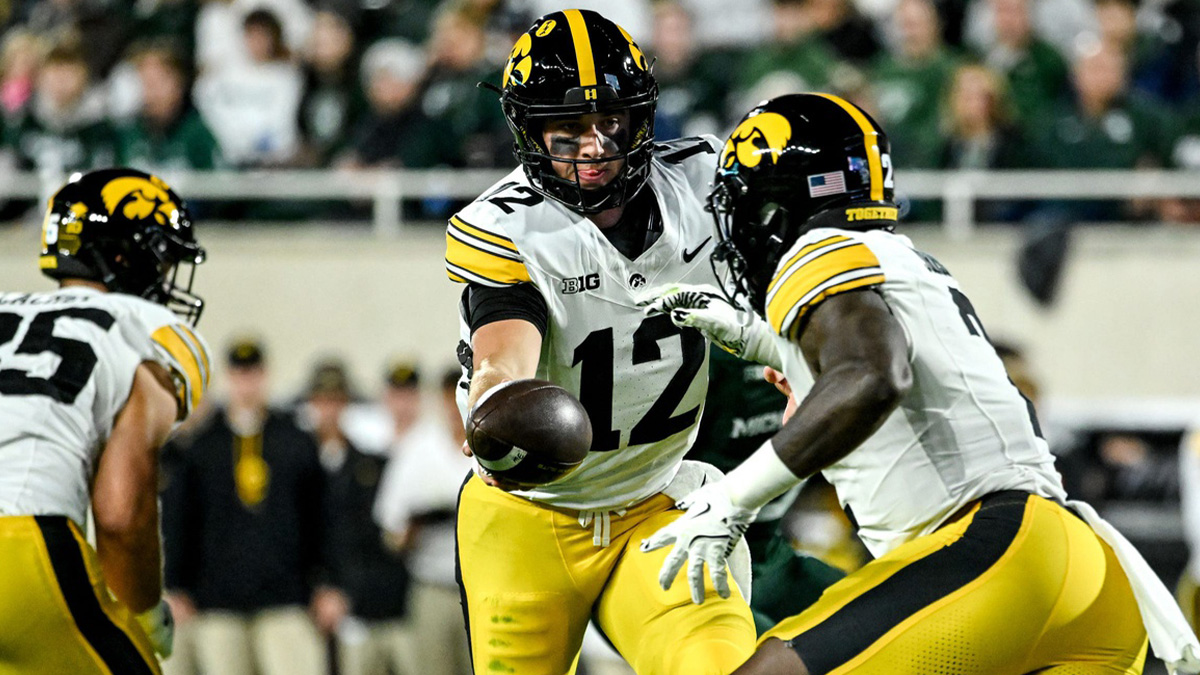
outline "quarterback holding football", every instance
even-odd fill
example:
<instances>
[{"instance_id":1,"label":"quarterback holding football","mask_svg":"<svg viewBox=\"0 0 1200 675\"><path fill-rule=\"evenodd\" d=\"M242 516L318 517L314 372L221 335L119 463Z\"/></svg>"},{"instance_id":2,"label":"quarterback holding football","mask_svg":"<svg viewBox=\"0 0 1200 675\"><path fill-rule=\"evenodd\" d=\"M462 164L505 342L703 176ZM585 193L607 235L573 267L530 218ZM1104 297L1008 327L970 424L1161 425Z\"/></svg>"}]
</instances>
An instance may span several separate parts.
<instances>
[{"instance_id":1,"label":"quarterback holding football","mask_svg":"<svg viewBox=\"0 0 1200 675\"><path fill-rule=\"evenodd\" d=\"M535 378L560 386L581 402L590 421L590 451L579 465L557 480L513 490L485 468L463 486L458 509L458 563L476 672L567 674L572 671L588 621L593 617L615 647L638 673L665 675L726 675L751 655L756 632L747 603L749 559L742 546L731 557L735 585L723 574L689 587L661 588L657 576L665 555L637 554L637 543L682 514L673 503L718 473L682 459L696 434L707 387L707 342L698 330L677 327L667 316L646 316L639 304L648 288L677 283L700 284L716 281L707 256L717 242L704 203L719 142L711 136L656 143L653 124L658 89L646 57L627 31L593 11L565 10L543 16L516 42L503 75L499 98L514 137L520 166L449 220L446 267L451 279L464 284L460 354L469 388L463 390L463 410L497 404L487 394L506 383ZM553 411L531 411L531 417L553 417Z\"/></svg>"}]
</instances>

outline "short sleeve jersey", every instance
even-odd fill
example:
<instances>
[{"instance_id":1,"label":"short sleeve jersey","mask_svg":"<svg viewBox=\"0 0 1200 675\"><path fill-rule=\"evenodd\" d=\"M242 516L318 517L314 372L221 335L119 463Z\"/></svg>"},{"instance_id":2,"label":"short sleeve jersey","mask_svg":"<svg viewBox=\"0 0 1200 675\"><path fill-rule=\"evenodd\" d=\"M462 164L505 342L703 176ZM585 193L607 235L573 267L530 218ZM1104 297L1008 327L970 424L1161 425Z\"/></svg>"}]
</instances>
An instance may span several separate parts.
<instances>
[{"instance_id":1,"label":"short sleeve jersey","mask_svg":"<svg viewBox=\"0 0 1200 675\"><path fill-rule=\"evenodd\" d=\"M645 189L653 190L663 221L663 233L633 261L621 254L589 219L537 193L519 168L450 219L447 234L447 273L453 281L495 286L531 283L545 300L549 317L536 376L560 385L578 397L589 412L593 430L592 450L581 466L563 479L517 495L566 508L597 509L634 504L662 490L673 478L697 431L707 386L707 344L699 332L674 326L667 316L646 317L638 303L653 289L680 283L716 283L709 260L715 232L711 215L703 211L719 141L707 135L658 145ZM463 320L460 334L465 345L471 342L470 327Z\"/></svg>"},{"instance_id":2,"label":"short sleeve jersey","mask_svg":"<svg viewBox=\"0 0 1200 675\"><path fill-rule=\"evenodd\" d=\"M1060 501L1066 497L1030 403L1012 385L971 303L949 272L933 257L916 250L907 238L882 230L862 232L820 227L804 234L784 256L769 287L766 304L767 319L778 334L795 337L819 303L837 294L868 289L878 292L905 333L914 381L910 391L871 439L822 472L857 520L860 537L876 557L907 541L932 531L963 505L991 492L1015 488ZM812 381L799 349L783 350L784 373L794 382Z\"/></svg>"},{"instance_id":3,"label":"short sleeve jersey","mask_svg":"<svg viewBox=\"0 0 1200 675\"><path fill-rule=\"evenodd\" d=\"M185 416L198 404L209 381L210 361L203 339L164 307L132 296L73 287L45 293L0 293L0 515L66 515L83 526L89 501L89 487L97 461L117 417L130 395L136 368L144 361L160 363L171 376L181 410Z\"/></svg>"}]
</instances>

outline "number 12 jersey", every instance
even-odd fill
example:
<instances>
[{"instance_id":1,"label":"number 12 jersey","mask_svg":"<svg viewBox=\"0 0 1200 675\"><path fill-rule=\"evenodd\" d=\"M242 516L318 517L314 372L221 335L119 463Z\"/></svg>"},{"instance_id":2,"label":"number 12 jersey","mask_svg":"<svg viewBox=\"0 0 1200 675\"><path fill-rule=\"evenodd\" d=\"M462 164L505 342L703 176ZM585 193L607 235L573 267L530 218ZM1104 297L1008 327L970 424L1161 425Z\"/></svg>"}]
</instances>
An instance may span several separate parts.
<instances>
[{"instance_id":1,"label":"number 12 jersey","mask_svg":"<svg viewBox=\"0 0 1200 675\"><path fill-rule=\"evenodd\" d=\"M447 232L447 272L453 281L499 287L530 282L544 299L549 315L536 376L568 389L588 410L593 429L592 451L579 468L561 480L516 494L563 508L590 509L618 508L639 502L663 490L674 477L695 436L707 388L707 343L698 331L677 328L666 315L646 317L638 303L653 289L679 283L715 283L709 260L714 232L712 217L703 208L718 142L714 137L681 139L658 146L645 189L652 190L664 222L661 237L632 261L620 253L591 221L534 191L521 169L515 170L484 195L451 218ZM470 345L470 328L465 319L461 323L461 339Z\"/></svg>"}]
</instances>

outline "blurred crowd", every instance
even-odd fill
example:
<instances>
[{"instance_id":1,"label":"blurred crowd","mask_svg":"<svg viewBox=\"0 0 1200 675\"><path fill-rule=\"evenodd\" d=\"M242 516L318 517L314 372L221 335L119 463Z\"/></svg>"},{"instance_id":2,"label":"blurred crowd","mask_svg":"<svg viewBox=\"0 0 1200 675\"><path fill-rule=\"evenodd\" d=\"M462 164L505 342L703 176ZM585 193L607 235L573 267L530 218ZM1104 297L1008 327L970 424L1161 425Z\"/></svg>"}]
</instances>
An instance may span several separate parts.
<instances>
[{"instance_id":1,"label":"blurred crowd","mask_svg":"<svg viewBox=\"0 0 1200 675\"><path fill-rule=\"evenodd\" d=\"M56 176L116 162L166 175L185 169L286 167L407 168L512 166L511 139L494 94L475 86L479 81L497 82L512 44L537 16L561 7L545 0L18 0L0 6L0 98L4 166ZM742 0L733 8L712 0L626 0L591 4L624 25L652 58L661 87L657 137L726 132L755 101L788 91L823 90L840 93L872 111L892 136L895 164L901 168L1200 168L1200 1L1185 0ZM1070 205L1078 219L1155 217L1195 221L1194 204ZM1021 204L999 204L982 214L987 220L1021 218Z\"/></svg>"},{"instance_id":2,"label":"blurred crowd","mask_svg":"<svg viewBox=\"0 0 1200 675\"><path fill-rule=\"evenodd\" d=\"M461 675L468 672L466 635L456 582L454 512L459 488L470 471L471 461L460 452L465 436L455 397L462 371L455 365L433 387L423 386L422 374L412 363L401 360L387 367L376 392L358 391L341 361L327 358L316 364L300 397L281 406L269 402L270 370L265 345L247 338L230 344L221 374L226 395L190 422L163 452L162 516L166 589L177 625L175 654L165 664L166 675Z\"/></svg>"}]
</instances>

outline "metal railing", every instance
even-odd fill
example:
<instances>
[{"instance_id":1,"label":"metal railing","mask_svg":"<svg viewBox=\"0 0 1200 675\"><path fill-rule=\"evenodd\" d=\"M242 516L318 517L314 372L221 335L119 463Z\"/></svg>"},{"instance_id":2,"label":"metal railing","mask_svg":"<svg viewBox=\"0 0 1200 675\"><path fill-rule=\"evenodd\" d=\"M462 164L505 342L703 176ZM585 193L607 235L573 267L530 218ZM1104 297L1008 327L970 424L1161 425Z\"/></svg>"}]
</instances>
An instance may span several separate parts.
<instances>
[{"instance_id":1,"label":"metal railing","mask_svg":"<svg viewBox=\"0 0 1200 675\"><path fill-rule=\"evenodd\" d=\"M324 200L371 201L373 230L381 236L397 236L404 227L403 200L439 198L468 200L474 198L506 174L506 170L437 170L410 170L320 171L272 170L171 173L163 176L187 199L240 200L266 199L288 201ZM987 199L1051 200L1070 199L1200 198L1200 172L1150 170L1128 171L1104 170L1074 171L948 171L908 170L898 173L898 193L912 199L937 200L944 204L943 226L949 236L960 240L969 238L976 226L975 203ZM0 198L45 198L65 177L22 173L8 175L0 183Z\"/></svg>"}]
</instances>

